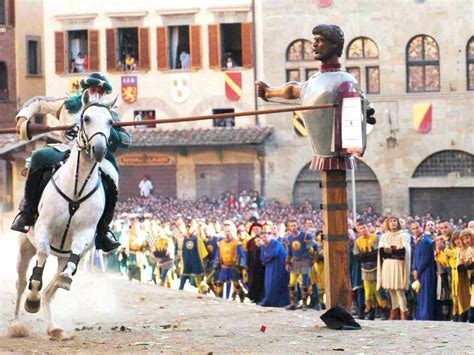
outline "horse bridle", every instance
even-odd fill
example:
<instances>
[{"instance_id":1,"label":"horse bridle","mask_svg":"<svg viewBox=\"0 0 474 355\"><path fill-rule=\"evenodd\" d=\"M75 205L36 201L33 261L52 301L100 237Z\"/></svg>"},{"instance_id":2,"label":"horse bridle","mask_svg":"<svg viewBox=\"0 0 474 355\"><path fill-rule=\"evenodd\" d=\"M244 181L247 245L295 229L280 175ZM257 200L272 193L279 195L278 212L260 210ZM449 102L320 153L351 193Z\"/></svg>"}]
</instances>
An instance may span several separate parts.
<instances>
[{"instance_id":1,"label":"horse bridle","mask_svg":"<svg viewBox=\"0 0 474 355\"><path fill-rule=\"evenodd\" d=\"M51 181L56 191L68 202L69 218L61 240L60 249L52 248L59 253L66 253L71 251L64 252L63 249L70 226L72 218L82 203L88 199L99 189L102 184L102 180L99 178L96 185L89 193L84 196L82 196L86 186L92 175L97 165L97 162L94 163L79 191L78 189L80 158L80 153L77 157L75 178L74 185L74 196L72 199L64 193L57 185L54 177L56 169L53 170L53 175ZM80 118L80 125L76 139L78 150L85 150L86 154L90 152L90 141L96 136L102 136L105 140L107 145L108 140L106 135L102 132L95 132L92 136L88 136L84 126L84 114L87 109L94 106L106 108L113 117L109 107L103 104L97 103L93 103L86 106L82 111ZM71 254L72 257L75 254Z\"/></svg>"},{"instance_id":2,"label":"horse bridle","mask_svg":"<svg viewBox=\"0 0 474 355\"><path fill-rule=\"evenodd\" d=\"M88 154L90 151L90 143L92 139L96 136L102 136L105 140L107 144L108 139L103 132L95 132L92 136L88 137L84 124L84 115L87 109L91 107L101 107L106 108L113 118L113 116L108 106L100 103L93 103L86 106L82 111L80 118L80 124L77 138L77 145L80 150L85 150Z\"/></svg>"}]
</instances>

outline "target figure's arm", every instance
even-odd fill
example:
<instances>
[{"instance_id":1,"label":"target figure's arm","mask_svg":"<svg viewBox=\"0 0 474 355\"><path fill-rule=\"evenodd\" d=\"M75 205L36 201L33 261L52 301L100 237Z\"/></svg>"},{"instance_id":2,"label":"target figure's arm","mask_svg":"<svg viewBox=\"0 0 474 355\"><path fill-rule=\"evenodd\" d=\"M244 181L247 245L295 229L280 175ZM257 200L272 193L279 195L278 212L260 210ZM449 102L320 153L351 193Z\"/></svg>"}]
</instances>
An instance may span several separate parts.
<instances>
[{"instance_id":1,"label":"target figure's arm","mask_svg":"<svg viewBox=\"0 0 474 355\"><path fill-rule=\"evenodd\" d=\"M257 92L257 96L261 98L266 101L272 98L281 98L291 100L299 99L303 84L295 81L288 82L280 86L274 87L270 86L268 83L261 81L257 81L256 84Z\"/></svg>"}]
</instances>

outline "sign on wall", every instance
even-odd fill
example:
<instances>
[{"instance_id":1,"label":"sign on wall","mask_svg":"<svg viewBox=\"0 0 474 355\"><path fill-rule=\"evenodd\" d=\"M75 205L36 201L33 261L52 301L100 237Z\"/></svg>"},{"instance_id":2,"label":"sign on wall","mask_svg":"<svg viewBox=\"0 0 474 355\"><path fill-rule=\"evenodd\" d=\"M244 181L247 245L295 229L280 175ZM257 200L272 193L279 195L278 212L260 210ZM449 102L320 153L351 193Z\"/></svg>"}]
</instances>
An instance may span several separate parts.
<instances>
[{"instance_id":1,"label":"sign on wall","mask_svg":"<svg viewBox=\"0 0 474 355\"><path fill-rule=\"evenodd\" d=\"M122 89L121 91L124 102L131 104L135 103L137 99L138 87L138 81L137 76L122 76L121 80L122 84Z\"/></svg>"},{"instance_id":2,"label":"sign on wall","mask_svg":"<svg viewBox=\"0 0 474 355\"><path fill-rule=\"evenodd\" d=\"M189 82L190 84L189 76L185 74L176 74L171 77L171 84L170 95L173 101L177 103L182 103L188 99L190 92L190 87Z\"/></svg>"},{"instance_id":3,"label":"sign on wall","mask_svg":"<svg viewBox=\"0 0 474 355\"><path fill-rule=\"evenodd\" d=\"M81 91L80 82L80 81L82 77L68 77L68 81L67 92L72 95L74 95L80 92Z\"/></svg>"},{"instance_id":4,"label":"sign on wall","mask_svg":"<svg viewBox=\"0 0 474 355\"><path fill-rule=\"evenodd\" d=\"M157 153L131 153L122 155L118 156L119 165L138 166L149 165L171 165L175 164L174 158L169 156Z\"/></svg>"},{"instance_id":5,"label":"sign on wall","mask_svg":"<svg viewBox=\"0 0 474 355\"><path fill-rule=\"evenodd\" d=\"M431 130L432 124L432 104L426 103L420 103L418 104L414 104L413 109L413 122L415 130L420 133L427 133Z\"/></svg>"},{"instance_id":6,"label":"sign on wall","mask_svg":"<svg viewBox=\"0 0 474 355\"><path fill-rule=\"evenodd\" d=\"M242 94L242 80L241 73L239 72L226 72L225 75L225 90L226 96L229 100L234 101L235 101L239 100Z\"/></svg>"}]
</instances>

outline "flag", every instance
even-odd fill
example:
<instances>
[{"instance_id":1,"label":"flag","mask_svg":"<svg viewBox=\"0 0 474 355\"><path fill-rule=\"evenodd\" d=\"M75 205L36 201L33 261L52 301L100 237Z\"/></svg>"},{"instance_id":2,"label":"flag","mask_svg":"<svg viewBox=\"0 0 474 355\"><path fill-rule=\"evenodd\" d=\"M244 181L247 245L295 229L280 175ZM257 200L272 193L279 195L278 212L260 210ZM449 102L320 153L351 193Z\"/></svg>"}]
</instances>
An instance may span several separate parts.
<instances>
[{"instance_id":1,"label":"flag","mask_svg":"<svg viewBox=\"0 0 474 355\"><path fill-rule=\"evenodd\" d=\"M135 103L137 99L137 95L138 89L137 85L138 79L137 81L137 76L122 76L122 91L121 91L124 102L131 104Z\"/></svg>"},{"instance_id":2,"label":"flag","mask_svg":"<svg viewBox=\"0 0 474 355\"><path fill-rule=\"evenodd\" d=\"M242 92L242 82L241 73L239 72L226 72L225 75L225 88L226 96L228 99L232 101L236 101L240 99Z\"/></svg>"},{"instance_id":3,"label":"flag","mask_svg":"<svg viewBox=\"0 0 474 355\"><path fill-rule=\"evenodd\" d=\"M307 137L307 131L305 127L301 112L302 111L295 111L293 117L292 121L294 128L295 133L299 136L303 137Z\"/></svg>"},{"instance_id":4,"label":"flag","mask_svg":"<svg viewBox=\"0 0 474 355\"><path fill-rule=\"evenodd\" d=\"M427 133L431 130L432 122L432 104L422 103L414 104L413 109L413 121L415 130L420 133Z\"/></svg>"}]
</instances>

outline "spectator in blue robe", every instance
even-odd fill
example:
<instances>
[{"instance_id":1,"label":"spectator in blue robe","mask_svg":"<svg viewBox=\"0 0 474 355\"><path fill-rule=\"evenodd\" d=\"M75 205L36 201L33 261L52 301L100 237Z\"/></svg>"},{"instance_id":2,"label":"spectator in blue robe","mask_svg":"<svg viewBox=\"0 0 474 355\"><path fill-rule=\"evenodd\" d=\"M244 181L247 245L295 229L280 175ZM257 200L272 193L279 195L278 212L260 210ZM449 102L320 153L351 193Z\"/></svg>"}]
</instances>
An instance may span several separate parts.
<instances>
[{"instance_id":1,"label":"spectator in blue robe","mask_svg":"<svg viewBox=\"0 0 474 355\"><path fill-rule=\"evenodd\" d=\"M260 305L268 307L284 307L290 304L288 287L289 279L289 274L286 269L285 265L287 254L280 242L273 238L271 234L271 228L266 227L262 235L261 241L263 244L261 247L261 259L265 267L265 286L264 297Z\"/></svg>"},{"instance_id":2,"label":"spectator in blue robe","mask_svg":"<svg viewBox=\"0 0 474 355\"><path fill-rule=\"evenodd\" d=\"M417 301L416 320L435 320L435 311L437 283L436 264L434 253L434 243L430 236L423 234L423 230L419 221L415 221L410 224L410 229L416 240L412 271L413 269L413 277L420 282L419 290L417 294Z\"/></svg>"}]
</instances>

